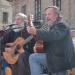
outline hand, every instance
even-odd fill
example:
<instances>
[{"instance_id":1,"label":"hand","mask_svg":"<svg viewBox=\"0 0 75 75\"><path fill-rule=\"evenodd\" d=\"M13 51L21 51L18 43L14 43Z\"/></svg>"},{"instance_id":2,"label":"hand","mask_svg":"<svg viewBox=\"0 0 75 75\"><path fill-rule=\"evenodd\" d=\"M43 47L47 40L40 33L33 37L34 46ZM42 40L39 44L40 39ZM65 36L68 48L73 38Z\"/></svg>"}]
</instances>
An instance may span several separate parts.
<instances>
[{"instance_id":1,"label":"hand","mask_svg":"<svg viewBox=\"0 0 75 75\"><path fill-rule=\"evenodd\" d=\"M15 53L15 49L13 48L5 48L5 51L11 53L9 54L14 54Z\"/></svg>"},{"instance_id":2,"label":"hand","mask_svg":"<svg viewBox=\"0 0 75 75\"><path fill-rule=\"evenodd\" d=\"M36 48L36 46L34 46L33 49L35 53L37 53Z\"/></svg>"},{"instance_id":3,"label":"hand","mask_svg":"<svg viewBox=\"0 0 75 75\"><path fill-rule=\"evenodd\" d=\"M36 29L33 25L32 27L28 26L27 27L28 34L29 33L33 35L36 35Z\"/></svg>"}]
</instances>

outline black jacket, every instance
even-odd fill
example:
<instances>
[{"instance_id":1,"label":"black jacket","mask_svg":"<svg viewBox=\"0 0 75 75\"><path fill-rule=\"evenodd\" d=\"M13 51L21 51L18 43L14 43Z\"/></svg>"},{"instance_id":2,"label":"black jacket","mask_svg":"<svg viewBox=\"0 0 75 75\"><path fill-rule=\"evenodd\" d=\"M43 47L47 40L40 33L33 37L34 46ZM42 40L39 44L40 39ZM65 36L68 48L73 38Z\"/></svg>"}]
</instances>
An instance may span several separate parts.
<instances>
[{"instance_id":1,"label":"black jacket","mask_svg":"<svg viewBox=\"0 0 75 75\"><path fill-rule=\"evenodd\" d=\"M5 44L7 43L11 43L15 42L15 41L18 37L22 37L24 39L28 38L30 35L27 31L26 28L26 26L22 31L16 32L15 32L12 30L7 32L1 42L1 48L2 52L5 51L5 46L6 48ZM23 46L25 50L29 52L29 53L33 53L33 48L35 43L35 39L33 37L33 39Z\"/></svg>"},{"instance_id":2,"label":"black jacket","mask_svg":"<svg viewBox=\"0 0 75 75\"><path fill-rule=\"evenodd\" d=\"M70 33L70 29L69 28L64 21L60 20L57 20L52 26L50 29L51 30L37 29L36 34L36 38L42 40L44 43L44 49L46 52L47 63L48 67L48 71L51 72L58 72L64 70L71 69L69 68L75 67L75 54L73 45Z\"/></svg>"}]
</instances>

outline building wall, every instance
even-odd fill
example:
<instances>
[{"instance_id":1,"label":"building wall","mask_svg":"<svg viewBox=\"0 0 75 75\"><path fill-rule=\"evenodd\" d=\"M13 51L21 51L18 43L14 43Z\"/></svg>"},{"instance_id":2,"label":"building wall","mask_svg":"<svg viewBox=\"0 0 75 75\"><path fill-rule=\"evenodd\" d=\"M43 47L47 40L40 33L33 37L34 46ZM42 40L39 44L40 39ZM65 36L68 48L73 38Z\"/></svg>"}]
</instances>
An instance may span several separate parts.
<instances>
[{"instance_id":1,"label":"building wall","mask_svg":"<svg viewBox=\"0 0 75 75\"><path fill-rule=\"evenodd\" d=\"M61 13L62 11L62 16L65 21L68 22L68 23L71 28L75 28L75 0L64 0L66 1L62 0L62 8L60 9L62 9Z\"/></svg>"},{"instance_id":2,"label":"building wall","mask_svg":"<svg viewBox=\"0 0 75 75\"><path fill-rule=\"evenodd\" d=\"M4 26L12 23L12 8L8 1L4 0L0 0L0 28L1 30L3 25ZM3 12L7 12L8 14L8 22L7 23L3 23Z\"/></svg>"},{"instance_id":3,"label":"building wall","mask_svg":"<svg viewBox=\"0 0 75 75\"><path fill-rule=\"evenodd\" d=\"M61 0L61 13L62 17L68 24L71 28L75 28L75 24L74 26L75 22L75 0ZM26 15L29 15L29 13L32 13L34 16L35 12L35 0L13 0L13 19L17 13L21 12L21 9L23 5L26 5ZM53 0L41 0L41 19L45 20L45 9L48 5L49 6L53 5Z\"/></svg>"},{"instance_id":4,"label":"building wall","mask_svg":"<svg viewBox=\"0 0 75 75\"><path fill-rule=\"evenodd\" d=\"M13 20L14 22L14 18L16 14L21 12L21 10L22 6L26 5L26 13L27 17L30 13L34 15L35 15L35 0L13 0L13 5L12 3L13 7L12 5L13 9ZM52 0L51 1L41 0L41 15L42 19L45 19L45 8L48 6L53 4L52 1Z\"/></svg>"}]
</instances>

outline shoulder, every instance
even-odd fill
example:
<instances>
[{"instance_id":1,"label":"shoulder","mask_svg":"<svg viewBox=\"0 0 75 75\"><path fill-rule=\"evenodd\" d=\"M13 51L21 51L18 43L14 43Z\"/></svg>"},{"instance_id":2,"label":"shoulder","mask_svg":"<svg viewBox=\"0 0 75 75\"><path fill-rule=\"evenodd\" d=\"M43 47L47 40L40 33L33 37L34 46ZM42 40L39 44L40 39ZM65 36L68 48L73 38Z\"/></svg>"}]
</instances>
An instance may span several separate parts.
<instances>
[{"instance_id":1,"label":"shoulder","mask_svg":"<svg viewBox=\"0 0 75 75\"><path fill-rule=\"evenodd\" d=\"M56 22L56 26L59 27L60 27L64 28L69 29L69 27L68 23L63 20L59 20L61 21Z\"/></svg>"}]
</instances>

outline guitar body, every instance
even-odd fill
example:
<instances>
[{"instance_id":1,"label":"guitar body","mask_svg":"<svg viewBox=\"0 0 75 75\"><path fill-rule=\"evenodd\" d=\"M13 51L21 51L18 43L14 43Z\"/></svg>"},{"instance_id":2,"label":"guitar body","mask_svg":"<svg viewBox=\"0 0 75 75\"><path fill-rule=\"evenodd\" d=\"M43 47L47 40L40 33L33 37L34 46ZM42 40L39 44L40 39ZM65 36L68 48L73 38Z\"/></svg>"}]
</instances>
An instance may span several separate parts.
<instances>
[{"instance_id":1,"label":"guitar body","mask_svg":"<svg viewBox=\"0 0 75 75\"><path fill-rule=\"evenodd\" d=\"M16 63L18 59L18 55L17 55L13 57L12 56L11 54L7 52L3 52L4 59L10 64L12 64Z\"/></svg>"},{"instance_id":2,"label":"guitar body","mask_svg":"<svg viewBox=\"0 0 75 75\"><path fill-rule=\"evenodd\" d=\"M35 43L37 53L43 53L44 51L43 46L43 42L39 40L36 40L36 45Z\"/></svg>"},{"instance_id":3,"label":"guitar body","mask_svg":"<svg viewBox=\"0 0 75 75\"><path fill-rule=\"evenodd\" d=\"M20 53L24 52L24 50L22 46L19 50L16 51L19 53L15 54L11 54L8 52L3 52L4 59L10 64L13 64L17 62L19 54ZM10 43L6 43L6 46L13 47L17 48L16 47L16 46L24 41L25 40L21 37L19 37L14 41L16 42Z\"/></svg>"},{"instance_id":4,"label":"guitar body","mask_svg":"<svg viewBox=\"0 0 75 75\"><path fill-rule=\"evenodd\" d=\"M5 70L5 74L8 75L12 75L12 70L8 67L6 67Z\"/></svg>"}]
</instances>

